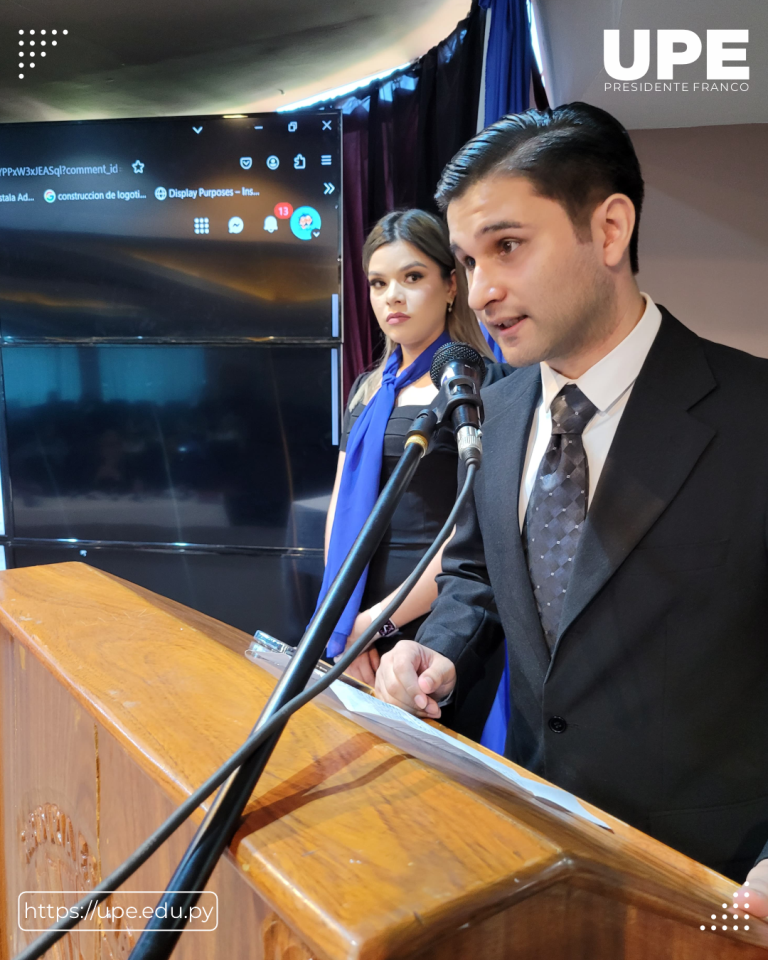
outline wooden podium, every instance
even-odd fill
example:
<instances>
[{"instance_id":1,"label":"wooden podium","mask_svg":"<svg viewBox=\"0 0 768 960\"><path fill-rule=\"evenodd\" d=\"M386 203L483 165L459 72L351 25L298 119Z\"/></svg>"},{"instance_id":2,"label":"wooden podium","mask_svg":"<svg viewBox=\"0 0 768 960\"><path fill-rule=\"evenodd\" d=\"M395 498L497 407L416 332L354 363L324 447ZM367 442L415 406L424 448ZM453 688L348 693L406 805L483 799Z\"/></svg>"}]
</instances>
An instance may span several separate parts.
<instances>
[{"instance_id":1,"label":"wooden podium","mask_svg":"<svg viewBox=\"0 0 768 960\"><path fill-rule=\"evenodd\" d=\"M526 796L457 781L412 758L324 706L308 705L291 721L251 801L240 831L208 885L218 896L218 928L183 934L173 957L272 960L378 960L407 957L422 960L677 960L768 958L768 923L722 918L735 884L592 807L612 832ZM22 891L86 890L108 874L244 741L275 681L242 655L251 639L243 633L83 564L68 563L0 573L1 791L0 959L8 960L36 936L18 929L18 905ZM88 960L128 957L141 922L103 919L89 932L70 933L48 956ZM162 890L195 829L189 822L126 884L126 891Z\"/></svg>"}]
</instances>

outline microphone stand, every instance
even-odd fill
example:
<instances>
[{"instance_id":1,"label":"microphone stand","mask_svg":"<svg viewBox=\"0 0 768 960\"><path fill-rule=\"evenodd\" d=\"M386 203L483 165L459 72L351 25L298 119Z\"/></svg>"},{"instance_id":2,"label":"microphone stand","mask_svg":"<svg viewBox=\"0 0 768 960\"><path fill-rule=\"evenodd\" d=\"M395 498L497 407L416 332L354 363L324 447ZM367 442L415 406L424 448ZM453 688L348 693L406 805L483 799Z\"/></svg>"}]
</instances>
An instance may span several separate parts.
<instances>
[{"instance_id":1,"label":"microphone stand","mask_svg":"<svg viewBox=\"0 0 768 960\"><path fill-rule=\"evenodd\" d=\"M406 440L405 450L317 612L263 710L254 728L254 733L284 705L304 689L359 579L385 533L395 509L408 486L435 430L459 403L481 406L480 396L452 398L450 384L445 383L431 408L425 409L416 417ZM197 902L221 855L229 844L239 824L242 813L284 729L284 724L223 784L130 955L131 960L163 960L170 956L187 922L190 908Z\"/></svg>"}]
</instances>

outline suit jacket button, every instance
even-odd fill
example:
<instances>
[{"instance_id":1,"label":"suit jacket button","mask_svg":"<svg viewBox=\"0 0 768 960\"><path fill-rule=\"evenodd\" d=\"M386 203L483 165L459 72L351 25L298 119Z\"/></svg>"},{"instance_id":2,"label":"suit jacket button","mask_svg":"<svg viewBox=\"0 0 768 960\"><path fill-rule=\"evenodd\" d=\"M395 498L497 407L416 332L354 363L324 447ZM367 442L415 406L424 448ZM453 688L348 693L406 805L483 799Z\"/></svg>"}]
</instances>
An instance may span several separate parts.
<instances>
[{"instance_id":1,"label":"suit jacket button","mask_svg":"<svg viewBox=\"0 0 768 960\"><path fill-rule=\"evenodd\" d=\"M564 718L558 716L554 716L549 719L548 724L551 730L556 733L563 733L567 728L567 723Z\"/></svg>"}]
</instances>

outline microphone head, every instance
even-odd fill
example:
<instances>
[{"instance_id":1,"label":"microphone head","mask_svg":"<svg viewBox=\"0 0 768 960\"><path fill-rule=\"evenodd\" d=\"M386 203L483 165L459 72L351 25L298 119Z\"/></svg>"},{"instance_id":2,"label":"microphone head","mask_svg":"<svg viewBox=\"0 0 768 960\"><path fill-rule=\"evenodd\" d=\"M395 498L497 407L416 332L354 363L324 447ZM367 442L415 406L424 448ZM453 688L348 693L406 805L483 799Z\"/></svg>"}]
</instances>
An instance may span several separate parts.
<instances>
[{"instance_id":1,"label":"microphone head","mask_svg":"<svg viewBox=\"0 0 768 960\"><path fill-rule=\"evenodd\" d=\"M446 344L439 349L435 354L431 365L430 374L434 386L439 390L445 368L451 364L454 368L454 375L467 375L472 371L478 379L478 384L482 384L486 371L486 365L483 358L476 349L466 343L457 341Z\"/></svg>"}]
</instances>

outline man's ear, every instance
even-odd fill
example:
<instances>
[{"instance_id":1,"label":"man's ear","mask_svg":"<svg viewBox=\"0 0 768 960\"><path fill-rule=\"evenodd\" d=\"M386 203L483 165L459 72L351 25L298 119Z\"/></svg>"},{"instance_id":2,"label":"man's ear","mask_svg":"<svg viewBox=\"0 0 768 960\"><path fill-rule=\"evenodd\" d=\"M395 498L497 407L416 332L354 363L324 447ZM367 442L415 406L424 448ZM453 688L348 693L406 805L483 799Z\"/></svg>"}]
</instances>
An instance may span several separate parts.
<instances>
[{"instance_id":1,"label":"man's ear","mask_svg":"<svg viewBox=\"0 0 768 960\"><path fill-rule=\"evenodd\" d=\"M593 237L599 242L605 266L612 268L618 267L624 259L629 257L629 246L636 220L636 214L633 202L625 194L617 193L611 195L597 207L592 216L592 225Z\"/></svg>"}]
</instances>

